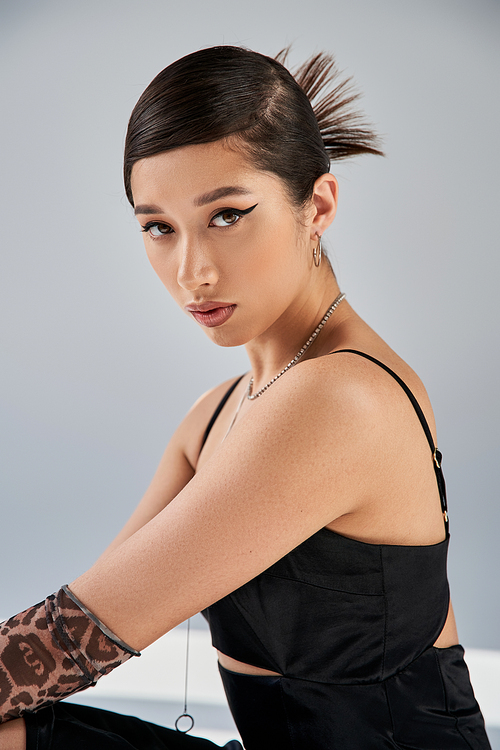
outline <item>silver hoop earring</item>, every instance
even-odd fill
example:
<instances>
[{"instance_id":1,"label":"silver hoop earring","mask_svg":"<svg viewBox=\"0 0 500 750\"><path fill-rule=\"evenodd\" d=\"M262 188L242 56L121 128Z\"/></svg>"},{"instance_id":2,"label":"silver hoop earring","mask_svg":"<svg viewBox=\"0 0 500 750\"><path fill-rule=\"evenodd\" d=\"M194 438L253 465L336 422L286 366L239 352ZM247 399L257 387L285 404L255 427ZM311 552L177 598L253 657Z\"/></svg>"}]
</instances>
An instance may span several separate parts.
<instances>
[{"instance_id":1,"label":"silver hoop earring","mask_svg":"<svg viewBox=\"0 0 500 750\"><path fill-rule=\"evenodd\" d=\"M313 249L313 254L314 266L319 267L321 263L322 257L322 249L321 238L318 234L318 242L317 246Z\"/></svg>"}]
</instances>

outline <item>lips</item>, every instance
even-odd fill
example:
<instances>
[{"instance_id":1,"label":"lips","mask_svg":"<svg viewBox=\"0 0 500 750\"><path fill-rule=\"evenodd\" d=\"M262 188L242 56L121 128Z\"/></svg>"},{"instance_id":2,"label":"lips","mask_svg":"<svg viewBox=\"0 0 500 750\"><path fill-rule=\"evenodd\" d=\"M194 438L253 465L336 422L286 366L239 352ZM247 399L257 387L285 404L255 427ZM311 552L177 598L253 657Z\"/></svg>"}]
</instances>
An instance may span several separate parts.
<instances>
[{"instance_id":1,"label":"lips","mask_svg":"<svg viewBox=\"0 0 500 750\"><path fill-rule=\"evenodd\" d=\"M223 303L213 302L211 303L205 303L198 305L188 305L186 308L198 323L206 327L216 327L221 325L231 317L237 305L230 305Z\"/></svg>"}]
</instances>

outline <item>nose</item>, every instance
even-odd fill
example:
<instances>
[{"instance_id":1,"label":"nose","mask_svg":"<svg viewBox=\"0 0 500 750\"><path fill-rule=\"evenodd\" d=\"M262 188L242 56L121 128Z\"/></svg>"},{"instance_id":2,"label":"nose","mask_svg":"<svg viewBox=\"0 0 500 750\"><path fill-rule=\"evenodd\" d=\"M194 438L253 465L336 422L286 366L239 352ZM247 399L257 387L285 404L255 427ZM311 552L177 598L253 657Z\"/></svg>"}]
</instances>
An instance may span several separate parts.
<instances>
[{"instance_id":1,"label":"nose","mask_svg":"<svg viewBox=\"0 0 500 750\"><path fill-rule=\"evenodd\" d=\"M186 243L181 250L177 273L177 281L180 287L188 291L193 291L199 287L205 285L214 285L217 283L219 276L216 266L207 251L203 248L196 244Z\"/></svg>"}]
</instances>

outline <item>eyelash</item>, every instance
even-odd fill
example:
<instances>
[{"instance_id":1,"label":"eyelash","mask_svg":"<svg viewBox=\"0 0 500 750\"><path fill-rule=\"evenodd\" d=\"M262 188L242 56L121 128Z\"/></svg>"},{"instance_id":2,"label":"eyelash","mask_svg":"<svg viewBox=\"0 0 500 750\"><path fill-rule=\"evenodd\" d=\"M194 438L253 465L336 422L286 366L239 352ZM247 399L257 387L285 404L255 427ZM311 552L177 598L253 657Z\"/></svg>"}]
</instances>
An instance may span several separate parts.
<instances>
[{"instance_id":1,"label":"eyelash","mask_svg":"<svg viewBox=\"0 0 500 750\"><path fill-rule=\"evenodd\" d=\"M144 233L149 233L152 239L157 239L162 236L166 236L172 233L171 231L158 234L159 235L154 235L150 233L150 230L155 227L165 227L171 229L166 223L160 222L151 221L142 226L141 231Z\"/></svg>"},{"instance_id":2,"label":"eyelash","mask_svg":"<svg viewBox=\"0 0 500 750\"><path fill-rule=\"evenodd\" d=\"M145 233L149 233L152 239L158 239L163 236L163 237L173 233L173 231L169 225L163 222L151 221L142 226L141 232ZM244 210L229 208L225 208L217 212L210 220L209 226L217 226L212 224L215 219L226 214L231 214L238 217L238 219L232 223L225 226L228 228L237 224L242 217L254 210L258 204L256 204ZM151 234L150 230L155 227L164 227L169 229L169 231L155 235ZM216 227L220 229L225 227Z\"/></svg>"}]
</instances>

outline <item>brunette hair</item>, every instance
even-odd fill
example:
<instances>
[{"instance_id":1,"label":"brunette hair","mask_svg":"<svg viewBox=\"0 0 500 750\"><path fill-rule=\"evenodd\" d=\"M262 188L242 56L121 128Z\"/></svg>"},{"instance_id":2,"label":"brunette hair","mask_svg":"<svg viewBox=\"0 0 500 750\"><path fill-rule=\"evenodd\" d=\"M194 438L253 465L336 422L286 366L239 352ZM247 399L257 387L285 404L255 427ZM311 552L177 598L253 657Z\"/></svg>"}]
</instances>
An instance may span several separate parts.
<instances>
[{"instance_id":1,"label":"brunette hair","mask_svg":"<svg viewBox=\"0 0 500 750\"><path fill-rule=\"evenodd\" d=\"M351 89L351 79L338 80L338 73L333 56L323 53L313 56L292 75L284 66L288 50L284 50L274 59L241 47L217 46L192 53L171 64L157 75L141 96L131 115L126 136L124 160L124 179L127 198L134 205L130 182L132 167L137 160L183 146L208 143L223 139L243 149L257 169L270 172L281 178L294 205L301 209L311 197L315 181L330 169L330 162L363 153L381 154L377 137L351 106L359 95Z\"/></svg>"}]
</instances>

